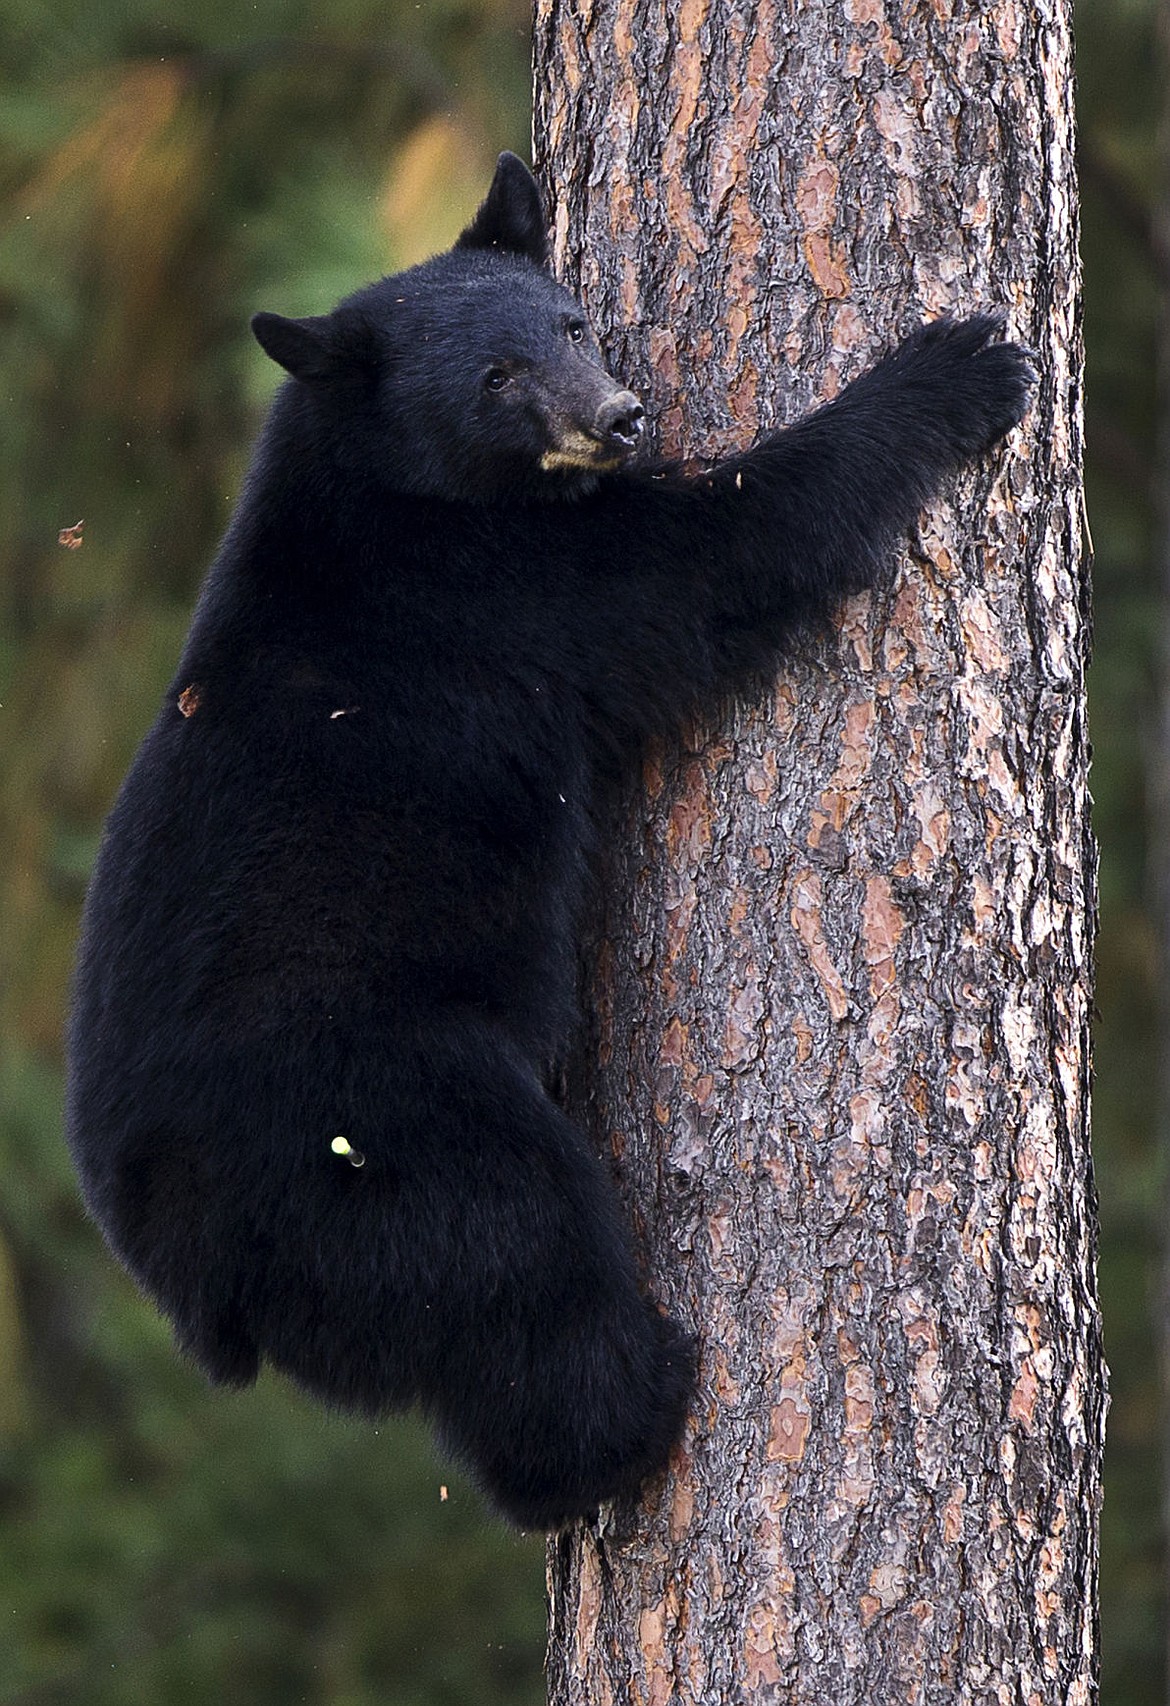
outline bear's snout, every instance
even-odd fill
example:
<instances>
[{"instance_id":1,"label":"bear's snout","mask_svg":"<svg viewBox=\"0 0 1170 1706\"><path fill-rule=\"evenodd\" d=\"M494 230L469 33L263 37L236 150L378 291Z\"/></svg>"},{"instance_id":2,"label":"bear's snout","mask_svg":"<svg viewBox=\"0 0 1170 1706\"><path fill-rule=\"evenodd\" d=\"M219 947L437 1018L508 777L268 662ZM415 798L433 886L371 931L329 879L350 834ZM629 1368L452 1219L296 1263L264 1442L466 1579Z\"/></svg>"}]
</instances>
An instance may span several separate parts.
<instances>
[{"instance_id":1,"label":"bear's snout","mask_svg":"<svg viewBox=\"0 0 1170 1706\"><path fill-rule=\"evenodd\" d=\"M595 417L592 430L595 437L605 444L619 449L633 450L639 442L643 430L644 410L637 396L627 389L615 393L602 402Z\"/></svg>"}]
</instances>

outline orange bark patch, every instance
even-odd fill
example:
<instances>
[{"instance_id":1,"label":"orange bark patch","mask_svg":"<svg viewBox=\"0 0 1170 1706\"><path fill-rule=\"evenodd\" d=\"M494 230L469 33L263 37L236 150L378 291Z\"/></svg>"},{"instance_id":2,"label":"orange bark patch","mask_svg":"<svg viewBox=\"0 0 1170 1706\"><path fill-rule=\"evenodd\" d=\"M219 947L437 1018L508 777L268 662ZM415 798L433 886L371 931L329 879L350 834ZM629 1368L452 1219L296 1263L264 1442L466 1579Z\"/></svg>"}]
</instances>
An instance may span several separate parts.
<instances>
[{"instance_id":1,"label":"orange bark patch","mask_svg":"<svg viewBox=\"0 0 1170 1706\"><path fill-rule=\"evenodd\" d=\"M840 178L836 166L827 159L817 158L806 168L798 183L795 200L798 214L804 227L802 246L808 268L819 291L827 299L837 299L849 295L850 283L844 266L844 252L840 245L834 245L830 235L836 219L836 204Z\"/></svg>"},{"instance_id":2,"label":"orange bark patch","mask_svg":"<svg viewBox=\"0 0 1170 1706\"><path fill-rule=\"evenodd\" d=\"M768 1461L799 1461L804 1453L810 1427L810 1415L807 1408L801 1408L791 1396L786 1396L771 1411L771 1423L767 1449Z\"/></svg>"},{"instance_id":3,"label":"orange bark patch","mask_svg":"<svg viewBox=\"0 0 1170 1706\"><path fill-rule=\"evenodd\" d=\"M1011 1420L1020 1422L1030 1432L1033 1423L1035 1408L1040 1386L1030 1358L1026 1358L1016 1382L1009 1402L1008 1413Z\"/></svg>"},{"instance_id":4,"label":"orange bark patch","mask_svg":"<svg viewBox=\"0 0 1170 1706\"><path fill-rule=\"evenodd\" d=\"M825 299L833 300L845 297L850 293L851 285L845 266L843 249L838 245L834 245L826 234L807 234L803 241L803 249L807 266L814 283Z\"/></svg>"},{"instance_id":5,"label":"orange bark patch","mask_svg":"<svg viewBox=\"0 0 1170 1706\"><path fill-rule=\"evenodd\" d=\"M660 1060L664 1063L677 1066L682 1064L686 1050L687 1034L686 1028L676 1016L667 1027L660 1052Z\"/></svg>"},{"instance_id":6,"label":"orange bark patch","mask_svg":"<svg viewBox=\"0 0 1170 1706\"><path fill-rule=\"evenodd\" d=\"M584 1669L592 1652L602 1601L602 1582L596 1545L589 1535L584 1534L581 1543L576 1636L577 1664Z\"/></svg>"},{"instance_id":7,"label":"orange bark patch","mask_svg":"<svg viewBox=\"0 0 1170 1706\"><path fill-rule=\"evenodd\" d=\"M841 737L840 757L829 781L811 815L808 845L819 849L824 843L825 831L840 833L857 805L860 788L868 773L872 762L872 746L871 735L875 719L875 706L869 699L850 705L845 714Z\"/></svg>"},{"instance_id":8,"label":"orange bark patch","mask_svg":"<svg viewBox=\"0 0 1170 1706\"><path fill-rule=\"evenodd\" d=\"M822 889L819 878L812 871L805 871L795 879L792 890L791 922L805 948L811 963L824 989L832 1018L842 1020L849 1011L849 1001L840 975L829 954L823 938L821 909Z\"/></svg>"},{"instance_id":9,"label":"orange bark patch","mask_svg":"<svg viewBox=\"0 0 1170 1706\"><path fill-rule=\"evenodd\" d=\"M645 1609L639 1616L639 1641L650 1690L648 1697L651 1706L664 1706L669 1696L669 1682L665 1675L665 1656L664 1645L665 1623L665 1608L664 1601L655 1606ZM666 1692L659 1685L660 1681L666 1682Z\"/></svg>"},{"instance_id":10,"label":"orange bark patch","mask_svg":"<svg viewBox=\"0 0 1170 1706\"><path fill-rule=\"evenodd\" d=\"M669 1529L672 1542L677 1544L683 1540L689 1531L694 1517L694 1489L690 1474L691 1460L680 1446L673 1455L671 1465L674 1478L669 1517Z\"/></svg>"},{"instance_id":11,"label":"orange bark patch","mask_svg":"<svg viewBox=\"0 0 1170 1706\"><path fill-rule=\"evenodd\" d=\"M730 1003L722 1040L722 1064L728 1068L742 1065L758 1053L758 1032L764 1009L764 1002L758 968L750 962L743 968L741 985L735 992Z\"/></svg>"},{"instance_id":12,"label":"orange bark patch","mask_svg":"<svg viewBox=\"0 0 1170 1706\"><path fill-rule=\"evenodd\" d=\"M829 160L816 159L805 169L798 183L796 194L796 206L807 232L826 233L831 229L835 219L837 193L839 188L839 171Z\"/></svg>"},{"instance_id":13,"label":"orange bark patch","mask_svg":"<svg viewBox=\"0 0 1170 1706\"><path fill-rule=\"evenodd\" d=\"M889 880L881 874L867 878L862 920L864 958L870 967L870 991L875 1000L894 984L896 976L895 959L896 951L905 927L905 919L893 901Z\"/></svg>"},{"instance_id":14,"label":"orange bark patch","mask_svg":"<svg viewBox=\"0 0 1170 1706\"><path fill-rule=\"evenodd\" d=\"M666 834L666 843L671 858L676 861L681 855L698 864L710 850L712 841L711 804L706 777L700 764L688 766L684 782L684 788L672 807Z\"/></svg>"},{"instance_id":15,"label":"orange bark patch","mask_svg":"<svg viewBox=\"0 0 1170 1706\"><path fill-rule=\"evenodd\" d=\"M911 864L916 876L923 877L945 849L949 840L951 820L949 810L936 785L928 784L915 793L914 808L920 827L920 837L911 854Z\"/></svg>"},{"instance_id":16,"label":"orange bark patch","mask_svg":"<svg viewBox=\"0 0 1170 1706\"><path fill-rule=\"evenodd\" d=\"M1002 628L982 592L975 590L964 599L960 608L960 622L967 648L981 669L989 673L1006 674L1010 668L1010 659L1004 645Z\"/></svg>"},{"instance_id":17,"label":"orange bark patch","mask_svg":"<svg viewBox=\"0 0 1170 1706\"><path fill-rule=\"evenodd\" d=\"M748 1688L775 1685L783 1679L777 1656L777 1650L781 1640L781 1632L778 1626L782 1616L777 1607L765 1601L753 1607L748 1617L744 1641L744 1681Z\"/></svg>"},{"instance_id":18,"label":"orange bark patch","mask_svg":"<svg viewBox=\"0 0 1170 1706\"><path fill-rule=\"evenodd\" d=\"M738 375L728 389L727 396L728 409L738 426L744 429L745 439L754 430L758 421L759 370L752 361L745 361Z\"/></svg>"},{"instance_id":19,"label":"orange bark patch","mask_svg":"<svg viewBox=\"0 0 1170 1706\"><path fill-rule=\"evenodd\" d=\"M963 1508L965 1497L965 1488L958 1484L951 1493L943 1512L943 1538L949 1544L954 1544L961 1540L963 1533Z\"/></svg>"},{"instance_id":20,"label":"orange bark patch","mask_svg":"<svg viewBox=\"0 0 1170 1706\"><path fill-rule=\"evenodd\" d=\"M562 72L569 92L574 93L580 85L581 77L580 61L577 50L576 36L570 16L566 13L564 24L560 32L559 41Z\"/></svg>"},{"instance_id":21,"label":"orange bark patch","mask_svg":"<svg viewBox=\"0 0 1170 1706\"><path fill-rule=\"evenodd\" d=\"M846 1431L867 1433L874 1421L874 1389L872 1373L865 1365L856 1362L846 1370L844 1410Z\"/></svg>"}]
</instances>

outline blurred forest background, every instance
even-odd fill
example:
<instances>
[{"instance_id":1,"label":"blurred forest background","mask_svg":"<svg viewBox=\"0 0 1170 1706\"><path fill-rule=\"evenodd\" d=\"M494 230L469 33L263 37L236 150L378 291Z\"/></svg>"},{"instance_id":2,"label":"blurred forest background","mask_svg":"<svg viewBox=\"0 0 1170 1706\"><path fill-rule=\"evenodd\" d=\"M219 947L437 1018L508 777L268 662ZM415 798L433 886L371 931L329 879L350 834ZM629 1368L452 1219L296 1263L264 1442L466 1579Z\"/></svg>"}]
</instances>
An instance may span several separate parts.
<instances>
[{"instance_id":1,"label":"blurred forest background","mask_svg":"<svg viewBox=\"0 0 1170 1706\"><path fill-rule=\"evenodd\" d=\"M242 1396L214 1395L174 1357L166 1330L114 1268L79 1208L61 1137L61 1024L77 914L103 814L175 660L200 576L229 512L261 408L278 377L246 331L253 309L318 313L355 285L446 245L482 194L500 146L527 154L530 105L527 0L256 0L249 6L169 0L0 0L0 1640L0 1698L9 1706L197 1706L213 1700L264 1706L533 1706L542 1699L542 1545L503 1532L409 1422L372 1430L325 1420L273 1380ZM1089 388L1089 511L1096 546L1097 650L1093 679L1096 820L1102 855L1096 1150L1102 1211L1102 1285L1114 1397L1109 1440L1102 1610L1105 1706L1150 1706L1163 1699L1165 1631L1157 1327L1164 1165L1156 1138L1160 1065L1155 878L1147 853L1147 803L1159 758L1156 687L1164 611L1156 493L1157 381L1170 262L1155 217L1170 199L1156 140L1165 69L1157 47L1158 0L1081 0L1078 16ZM57 536L82 521L80 549Z\"/></svg>"}]
</instances>

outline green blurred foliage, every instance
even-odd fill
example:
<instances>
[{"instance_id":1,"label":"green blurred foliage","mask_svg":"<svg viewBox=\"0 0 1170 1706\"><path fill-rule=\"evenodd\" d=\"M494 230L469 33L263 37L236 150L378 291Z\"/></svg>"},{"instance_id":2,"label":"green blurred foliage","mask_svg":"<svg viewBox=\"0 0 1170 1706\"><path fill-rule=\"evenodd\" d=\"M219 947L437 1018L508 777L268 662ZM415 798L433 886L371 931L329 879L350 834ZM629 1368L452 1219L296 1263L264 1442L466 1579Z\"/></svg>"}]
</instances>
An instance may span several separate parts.
<instances>
[{"instance_id":1,"label":"green blurred foliage","mask_svg":"<svg viewBox=\"0 0 1170 1706\"><path fill-rule=\"evenodd\" d=\"M241 1397L213 1394L176 1359L162 1323L133 1296L80 1213L61 1138L61 1021L79 904L104 811L171 670L199 578L229 511L260 409L276 378L246 333L250 311L317 312L357 283L444 244L474 203L500 145L524 150L529 86L526 0L259 0L248 10L216 0L196 10L175 0L0 0L0 965L0 1697L11 1706L178 1706L211 1700L319 1706L528 1706L542 1698L540 1545L503 1534L410 1422L371 1431L321 1417L275 1381ZM1097 644L1092 700L1102 904L1095 1134L1102 1205L1102 1286L1113 1391L1103 1549L1104 1706L1151 1706L1162 1697L1164 1626L1158 1457L1162 1424L1155 1323L1163 1186L1155 1135L1158 1062L1156 950L1147 864L1145 770L1154 731L1159 602L1152 486L1159 287L1148 230L1159 185L1154 139L1162 72L1154 41L1155 0L1080 0L1078 17L1089 377L1089 506L1096 548ZM82 546L64 550L58 532L82 520Z\"/></svg>"},{"instance_id":2,"label":"green blurred foliage","mask_svg":"<svg viewBox=\"0 0 1170 1706\"><path fill-rule=\"evenodd\" d=\"M1159 1706L1166 1696L1165 1555L1161 1458L1165 1424L1160 1364L1165 1201L1164 1158L1158 1139L1163 1014L1154 892L1160 876L1151 858L1147 780L1151 764L1166 763L1158 751L1158 658L1167 615L1159 582L1160 541L1154 491L1159 402L1159 318L1165 311L1152 234L1158 198L1168 194L1156 145L1167 71L1157 40L1158 0L1078 0L1077 17L1087 375L1087 502L1095 549L1096 646L1090 686L1095 828L1101 844L1094 1142L1101 1209L1101 1291L1112 1392L1102 1533L1102 1699L1105 1706Z\"/></svg>"},{"instance_id":3,"label":"green blurred foliage","mask_svg":"<svg viewBox=\"0 0 1170 1706\"><path fill-rule=\"evenodd\" d=\"M103 6L0 0L0 751L0 1559L0 1697L10 1706L203 1706L210 1700L357 1706L532 1706L543 1697L541 1543L505 1534L412 1422L360 1429L320 1415L274 1380L243 1396L216 1394L176 1358L166 1330L115 1269L80 1212L61 1137L61 1019L78 909L104 811L170 674L200 576L229 512L261 406L278 378L246 331L254 308L314 313L357 285L448 240L482 192L499 146L523 148L528 122L528 13L521 0L260 1L251 7L109 0ZM80 548L63 549L57 534L83 520Z\"/></svg>"}]
</instances>

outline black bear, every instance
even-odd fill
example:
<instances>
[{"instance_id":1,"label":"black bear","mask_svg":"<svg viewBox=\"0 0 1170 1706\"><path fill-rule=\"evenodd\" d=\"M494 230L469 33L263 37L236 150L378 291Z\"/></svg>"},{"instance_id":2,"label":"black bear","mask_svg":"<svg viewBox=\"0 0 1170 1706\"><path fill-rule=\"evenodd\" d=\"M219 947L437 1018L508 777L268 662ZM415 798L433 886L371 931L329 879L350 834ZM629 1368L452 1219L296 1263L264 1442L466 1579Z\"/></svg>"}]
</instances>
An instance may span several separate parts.
<instances>
[{"instance_id":1,"label":"black bear","mask_svg":"<svg viewBox=\"0 0 1170 1706\"><path fill-rule=\"evenodd\" d=\"M693 1379L690 1338L648 1299L606 1169L547 1088L573 1027L581 905L611 783L651 737L768 679L784 646L881 573L893 543L948 472L994 445L1022 416L1031 383L1027 359L988 316L929 324L827 406L697 477L638 458L642 406L608 374L578 302L546 271L545 223L535 182L515 156L503 155L486 201L450 252L360 291L323 318L255 317L257 339L286 371L226 536L202 592L178 672L111 812L86 905L71 1022L67 1128L88 1204L116 1253L171 1319L180 1345L217 1382L246 1384L264 1359L329 1404L373 1415L417 1403L501 1510L522 1527L558 1527L661 1468L682 1427Z\"/></svg>"}]
</instances>

